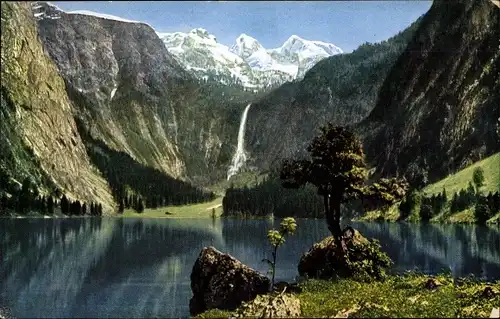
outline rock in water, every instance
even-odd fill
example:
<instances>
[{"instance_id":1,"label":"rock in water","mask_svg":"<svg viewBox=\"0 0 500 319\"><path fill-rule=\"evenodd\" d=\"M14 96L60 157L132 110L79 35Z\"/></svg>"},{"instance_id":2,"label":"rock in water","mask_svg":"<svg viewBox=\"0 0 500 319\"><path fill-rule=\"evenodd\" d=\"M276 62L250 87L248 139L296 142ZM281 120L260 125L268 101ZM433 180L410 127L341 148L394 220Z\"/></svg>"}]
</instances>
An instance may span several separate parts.
<instances>
[{"instance_id":1,"label":"rock in water","mask_svg":"<svg viewBox=\"0 0 500 319\"><path fill-rule=\"evenodd\" d=\"M242 302L253 300L259 294L264 294L269 291L270 283L269 279L243 264L232 256L223 253L212 247L205 247L202 250L193 267L191 275L191 287L193 295L190 301L190 313L194 316L207 310L215 308L229 310L233 310L240 306Z\"/></svg>"},{"instance_id":2,"label":"rock in water","mask_svg":"<svg viewBox=\"0 0 500 319\"><path fill-rule=\"evenodd\" d=\"M368 240L364 237L356 230L349 228L344 231L344 240L347 252L347 258L341 258L336 254L337 250L333 236L329 236L317 243L306 253L301 257L298 267L299 274L311 278L329 279L333 277L348 277L359 276L359 277L380 279L385 276L385 268L389 267L392 263L390 259L385 253L381 251L377 242Z\"/></svg>"}]
</instances>

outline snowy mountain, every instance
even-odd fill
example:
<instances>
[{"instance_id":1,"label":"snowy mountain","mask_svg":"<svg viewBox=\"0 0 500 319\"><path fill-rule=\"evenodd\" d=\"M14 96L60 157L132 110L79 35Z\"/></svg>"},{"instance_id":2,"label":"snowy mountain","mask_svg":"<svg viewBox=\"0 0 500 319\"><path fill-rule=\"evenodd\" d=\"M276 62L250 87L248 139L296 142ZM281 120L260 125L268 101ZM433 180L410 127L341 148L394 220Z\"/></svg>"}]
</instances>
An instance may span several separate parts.
<instances>
[{"instance_id":1,"label":"snowy mountain","mask_svg":"<svg viewBox=\"0 0 500 319\"><path fill-rule=\"evenodd\" d=\"M253 89L277 86L287 81L301 79L308 70L322 59L343 52L341 49L332 44L318 41L311 41L305 40L295 35L291 36L281 47L273 49L265 49L255 38L242 33L231 48L219 43L214 35L209 34L207 30L200 28L192 30L188 33L177 32L173 33L157 33L169 52L176 58L179 63L202 80L213 80L228 84L234 84ZM48 2L33 2L32 7L34 15L37 20L44 19L60 19L60 13L65 11ZM119 21L129 23L144 23L142 22L129 20L111 15L84 10L65 12L74 15L88 15L103 19Z\"/></svg>"},{"instance_id":2,"label":"snowy mountain","mask_svg":"<svg viewBox=\"0 0 500 319\"><path fill-rule=\"evenodd\" d=\"M234 83L250 88L260 88L278 85L290 80L301 79L308 70L323 58L344 52L333 44L317 41L305 40L295 35L291 36L281 47L273 49L266 49L254 38L243 33L236 39L236 43L230 48L217 42L216 37L210 34L204 29L198 28L186 33L179 32L173 33L158 33L169 51L177 58L180 63L193 72L201 79L211 78L227 84Z\"/></svg>"}]
</instances>

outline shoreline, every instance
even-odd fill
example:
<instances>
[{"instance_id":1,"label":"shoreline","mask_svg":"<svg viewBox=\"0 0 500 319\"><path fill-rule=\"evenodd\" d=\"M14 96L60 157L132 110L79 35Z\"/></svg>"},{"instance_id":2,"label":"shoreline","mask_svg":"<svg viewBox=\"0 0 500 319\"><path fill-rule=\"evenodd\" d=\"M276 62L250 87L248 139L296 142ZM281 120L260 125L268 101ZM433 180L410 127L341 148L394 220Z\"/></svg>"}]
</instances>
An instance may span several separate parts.
<instances>
[{"instance_id":1,"label":"shoreline","mask_svg":"<svg viewBox=\"0 0 500 319\"><path fill-rule=\"evenodd\" d=\"M326 280L308 279L298 285L303 289L301 293L293 294L300 300L301 310L301 317L376 317L402 317L413 318L420 317L449 318L464 317L489 318L492 310L500 305L500 280L484 281L469 277L461 278L454 278L449 274L428 275L408 270L404 275L390 275L383 281L361 282L350 279ZM233 316L236 311L225 311L217 309L210 309L194 318L217 318ZM488 289L493 290L493 295L488 295Z\"/></svg>"}]
</instances>

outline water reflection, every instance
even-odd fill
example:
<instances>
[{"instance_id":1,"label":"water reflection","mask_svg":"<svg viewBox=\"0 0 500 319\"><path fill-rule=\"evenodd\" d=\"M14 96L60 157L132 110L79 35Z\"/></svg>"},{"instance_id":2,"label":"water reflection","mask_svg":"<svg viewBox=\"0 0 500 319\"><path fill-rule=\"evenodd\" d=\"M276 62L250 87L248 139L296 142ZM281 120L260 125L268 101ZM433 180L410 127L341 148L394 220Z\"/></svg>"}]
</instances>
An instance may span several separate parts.
<instances>
[{"instance_id":1,"label":"water reflection","mask_svg":"<svg viewBox=\"0 0 500 319\"><path fill-rule=\"evenodd\" d=\"M262 259L270 256L270 248L266 238L267 229L279 226L279 221L261 220L153 219L76 218L72 219L0 219L0 305L9 308L15 317L171 317L188 316L188 302L191 295L189 276L194 262L202 247L212 245L223 251L228 252L246 264L263 273L268 270ZM500 230L476 226L452 225L424 225L373 223L355 223L354 226L367 236L379 239L383 248L395 262L395 271L415 269L431 273L451 268L456 277L471 274L491 279L500 279ZM277 280L292 280L295 276L299 258L313 243L328 234L324 220L298 219L298 232L288 239L278 253Z\"/></svg>"}]
</instances>

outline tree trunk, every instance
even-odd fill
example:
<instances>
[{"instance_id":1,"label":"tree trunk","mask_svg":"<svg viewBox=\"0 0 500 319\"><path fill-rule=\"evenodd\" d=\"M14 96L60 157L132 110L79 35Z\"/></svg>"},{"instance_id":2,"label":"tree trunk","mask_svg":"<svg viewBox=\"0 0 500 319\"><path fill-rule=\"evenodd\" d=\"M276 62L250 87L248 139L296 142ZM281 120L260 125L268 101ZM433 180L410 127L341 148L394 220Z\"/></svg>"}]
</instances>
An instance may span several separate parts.
<instances>
[{"instance_id":1,"label":"tree trunk","mask_svg":"<svg viewBox=\"0 0 500 319\"><path fill-rule=\"evenodd\" d=\"M329 231L334 235L336 230L334 212L333 212L329 194L325 194L324 197L325 215Z\"/></svg>"},{"instance_id":2,"label":"tree trunk","mask_svg":"<svg viewBox=\"0 0 500 319\"><path fill-rule=\"evenodd\" d=\"M335 248L337 256L343 260L345 259L346 255L346 247L343 241L342 232L340 224L340 211L341 203L340 199L333 197L329 194L325 194L324 196L325 214L327 222L328 228L334 238L335 242Z\"/></svg>"}]
</instances>

